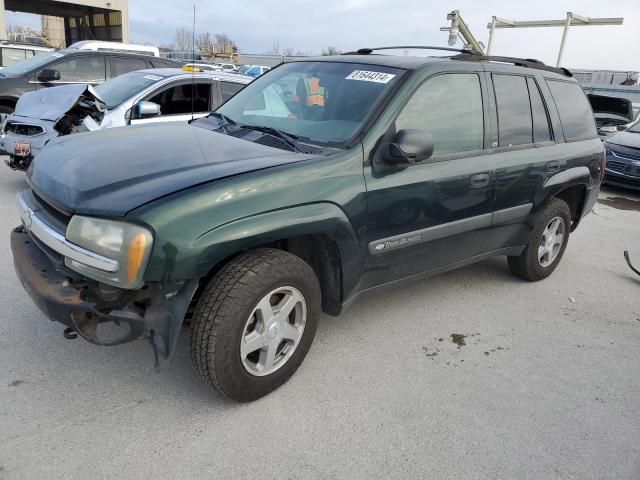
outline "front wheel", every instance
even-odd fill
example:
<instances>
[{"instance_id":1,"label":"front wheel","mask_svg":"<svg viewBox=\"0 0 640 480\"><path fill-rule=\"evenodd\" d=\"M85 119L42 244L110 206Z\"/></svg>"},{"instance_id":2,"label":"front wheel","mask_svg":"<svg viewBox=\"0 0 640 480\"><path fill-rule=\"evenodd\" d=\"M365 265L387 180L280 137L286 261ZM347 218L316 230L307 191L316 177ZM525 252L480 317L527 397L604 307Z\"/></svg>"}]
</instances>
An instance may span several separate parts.
<instances>
[{"instance_id":1,"label":"front wheel","mask_svg":"<svg viewBox=\"0 0 640 480\"><path fill-rule=\"evenodd\" d=\"M571 221L571 214L568 205L562 200L553 197L543 210L536 215L534 222L534 227L530 235L528 244L521 255L508 257L508 263L511 271L517 276L529 281L537 281L548 277L555 269L559 263L565 251L569 237Z\"/></svg>"},{"instance_id":2,"label":"front wheel","mask_svg":"<svg viewBox=\"0 0 640 480\"><path fill-rule=\"evenodd\" d=\"M192 341L192 360L201 377L218 392L234 400L243 402L255 400L278 388L292 376L304 359L314 338L320 313L320 289L316 275L308 264L295 255L275 249L261 249L245 253L232 260L217 273L204 290L195 311Z\"/></svg>"}]
</instances>

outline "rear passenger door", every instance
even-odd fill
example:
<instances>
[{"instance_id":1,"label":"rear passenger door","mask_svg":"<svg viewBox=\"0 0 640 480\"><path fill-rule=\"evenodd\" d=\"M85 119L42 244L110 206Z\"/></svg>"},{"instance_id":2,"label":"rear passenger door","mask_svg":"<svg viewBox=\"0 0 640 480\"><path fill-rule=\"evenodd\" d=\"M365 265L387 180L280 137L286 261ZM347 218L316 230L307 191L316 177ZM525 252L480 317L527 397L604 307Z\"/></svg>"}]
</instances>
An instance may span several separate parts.
<instances>
[{"instance_id":1,"label":"rear passenger door","mask_svg":"<svg viewBox=\"0 0 640 480\"><path fill-rule=\"evenodd\" d=\"M542 88L546 88L543 77L534 73L528 75L498 70L491 71L492 66L487 66L487 80L492 87L490 96L492 120L492 130L491 139L494 155L496 181L495 196L495 208L491 234L487 236L488 248L494 250L525 244L528 238L529 228L524 222L531 211L544 183L545 179L562 168L561 162L557 158L555 136L551 126L549 106L542 95Z\"/></svg>"}]
</instances>

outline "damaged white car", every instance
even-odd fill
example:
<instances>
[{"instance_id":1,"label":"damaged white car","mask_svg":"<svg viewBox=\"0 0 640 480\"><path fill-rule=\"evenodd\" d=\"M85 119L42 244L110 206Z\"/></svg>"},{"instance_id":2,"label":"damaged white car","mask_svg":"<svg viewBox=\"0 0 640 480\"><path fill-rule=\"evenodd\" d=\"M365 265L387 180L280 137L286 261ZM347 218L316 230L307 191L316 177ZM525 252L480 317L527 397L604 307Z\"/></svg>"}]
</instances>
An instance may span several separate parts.
<instances>
[{"instance_id":1,"label":"damaged white car","mask_svg":"<svg viewBox=\"0 0 640 480\"><path fill-rule=\"evenodd\" d=\"M186 71L179 69L154 69L136 71L116 77L96 87L84 84L67 85L29 92L20 97L14 113L7 118L0 136L0 153L8 155L7 165L14 170L26 170L35 156L54 138L80 132L153 122L184 121L205 116L253 80L253 77L214 71L202 72Z\"/></svg>"}]
</instances>

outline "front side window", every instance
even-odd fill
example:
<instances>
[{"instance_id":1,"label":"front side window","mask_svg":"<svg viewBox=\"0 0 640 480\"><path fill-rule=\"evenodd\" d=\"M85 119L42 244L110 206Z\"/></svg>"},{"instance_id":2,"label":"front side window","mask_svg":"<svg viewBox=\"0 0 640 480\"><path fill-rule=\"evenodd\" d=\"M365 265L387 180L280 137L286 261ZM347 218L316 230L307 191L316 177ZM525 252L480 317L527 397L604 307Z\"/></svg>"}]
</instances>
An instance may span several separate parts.
<instances>
[{"instance_id":1,"label":"front side window","mask_svg":"<svg viewBox=\"0 0 640 480\"><path fill-rule=\"evenodd\" d=\"M434 142L434 155L440 155L470 151L482 150L484 143L484 121L482 97L479 77L475 74L462 74L452 73L439 75L429 80L419 87L396 120L396 130L409 129L421 130L431 134Z\"/></svg>"},{"instance_id":2,"label":"front side window","mask_svg":"<svg viewBox=\"0 0 640 480\"><path fill-rule=\"evenodd\" d=\"M166 89L152 96L148 100L161 106L161 115L181 115L195 113L202 113L210 111L211 86L211 82L190 83L177 85Z\"/></svg>"},{"instance_id":3,"label":"front side window","mask_svg":"<svg viewBox=\"0 0 640 480\"><path fill-rule=\"evenodd\" d=\"M59 52L42 52L38 51L37 55L9 66L5 68L0 72L0 76L10 75L8 76L17 75L21 75L26 73L33 72L43 67L48 63L56 59L62 58L66 54Z\"/></svg>"},{"instance_id":4,"label":"front side window","mask_svg":"<svg viewBox=\"0 0 640 480\"><path fill-rule=\"evenodd\" d=\"M597 133L595 125L594 115L586 96L578 83L552 80L546 80L557 107L564 132L566 141L583 140L597 138Z\"/></svg>"},{"instance_id":5,"label":"front side window","mask_svg":"<svg viewBox=\"0 0 640 480\"><path fill-rule=\"evenodd\" d=\"M74 57L55 64L49 67L60 72L60 82L68 82L101 83L105 81L105 58L102 56L92 56L83 57Z\"/></svg>"},{"instance_id":6,"label":"front side window","mask_svg":"<svg viewBox=\"0 0 640 480\"><path fill-rule=\"evenodd\" d=\"M531 108L526 77L510 75L492 75L497 106L499 147L508 147L533 143L533 132Z\"/></svg>"},{"instance_id":7,"label":"front side window","mask_svg":"<svg viewBox=\"0 0 640 480\"><path fill-rule=\"evenodd\" d=\"M399 80L405 70L384 66L337 62L302 61L285 64L259 77L222 106L216 111L235 122L256 127L269 127L297 136L307 142L319 145L341 146L355 136L388 93Z\"/></svg>"}]
</instances>

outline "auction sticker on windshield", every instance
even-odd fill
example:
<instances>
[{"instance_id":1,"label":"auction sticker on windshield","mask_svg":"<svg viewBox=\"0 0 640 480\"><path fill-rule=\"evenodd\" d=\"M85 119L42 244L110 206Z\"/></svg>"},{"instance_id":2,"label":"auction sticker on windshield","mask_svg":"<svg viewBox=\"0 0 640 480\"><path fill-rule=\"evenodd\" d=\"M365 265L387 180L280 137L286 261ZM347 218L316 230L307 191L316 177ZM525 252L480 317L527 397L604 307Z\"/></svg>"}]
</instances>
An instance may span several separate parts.
<instances>
[{"instance_id":1,"label":"auction sticker on windshield","mask_svg":"<svg viewBox=\"0 0 640 480\"><path fill-rule=\"evenodd\" d=\"M392 80L396 75L382 72L365 71L355 70L345 78L348 80L356 80L372 82L385 84Z\"/></svg>"},{"instance_id":2,"label":"auction sticker on windshield","mask_svg":"<svg viewBox=\"0 0 640 480\"><path fill-rule=\"evenodd\" d=\"M149 74L151 75L145 75L144 78L149 80L156 81L160 80L163 78L160 76L155 75Z\"/></svg>"}]
</instances>

